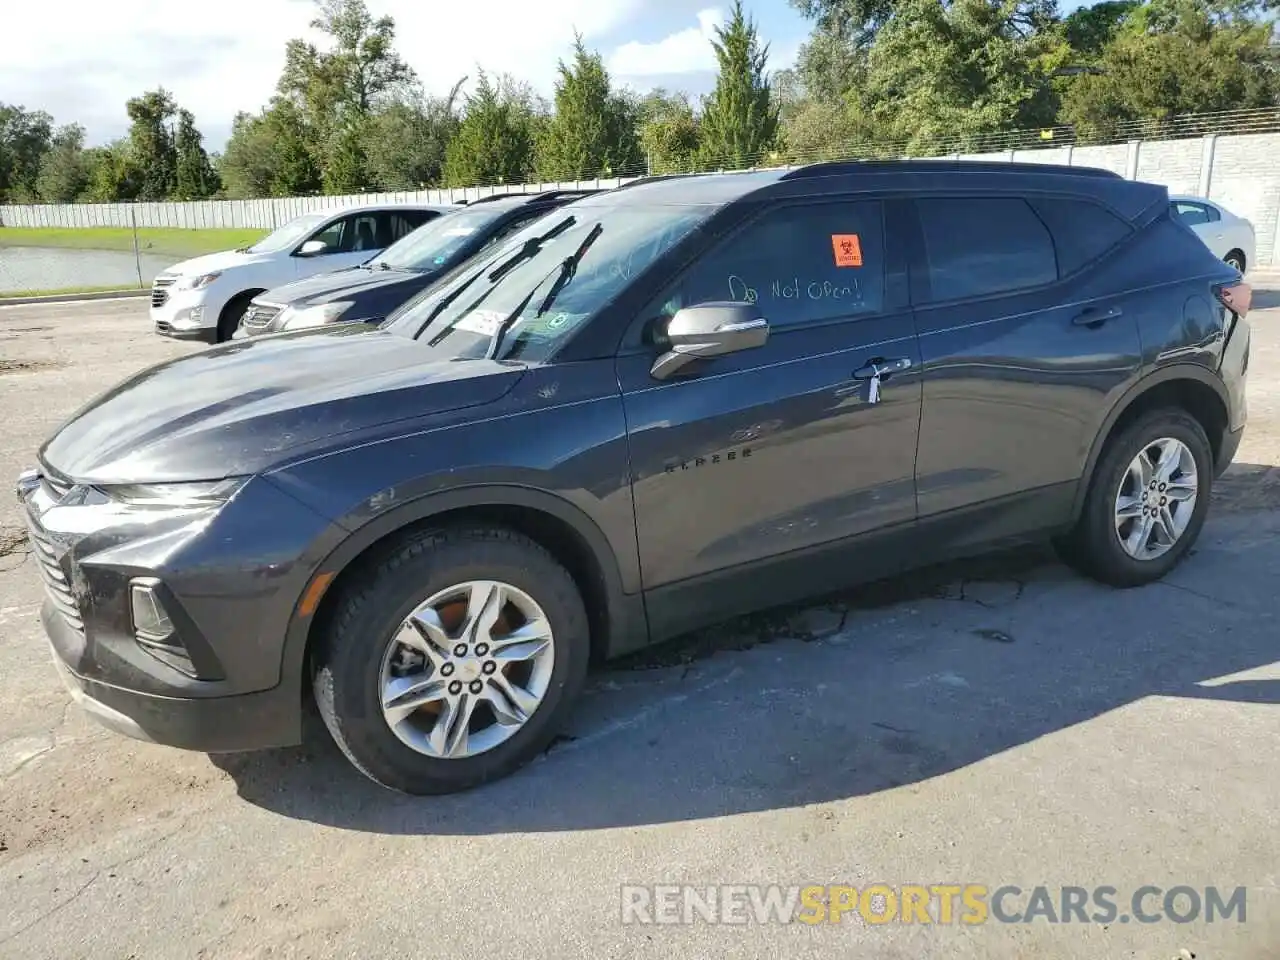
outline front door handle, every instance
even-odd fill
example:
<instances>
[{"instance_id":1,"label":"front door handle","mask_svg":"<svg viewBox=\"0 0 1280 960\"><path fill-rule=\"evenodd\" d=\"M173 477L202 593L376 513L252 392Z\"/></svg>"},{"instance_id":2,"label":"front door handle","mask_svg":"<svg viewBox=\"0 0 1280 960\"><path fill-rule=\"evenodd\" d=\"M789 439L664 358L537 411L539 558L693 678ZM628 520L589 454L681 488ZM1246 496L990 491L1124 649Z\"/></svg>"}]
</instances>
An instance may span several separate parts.
<instances>
[{"instance_id":1,"label":"front door handle","mask_svg":"<svg viewBox=\"0 0 1280 960\"><path fill-rule=\"evenodd\" d=\"M1073 318L1072 323L1079 326L1098 327L1110 320L1118 318L1123 314L1121 308L1113 306L1109 308L1091 307L1086 309Z\"/></svg>"},{"instance_id":2,"label":"front door handle","mask_svg":"<svg viewBox=\"0 0 1280 960\"><path fill-rule=\"evenodd\" d=\"M884 379L894 374L902 372L911 367L912 361L908 358L899 358L889 359L875 358L866 365L854 372L853 376L855 380Z\"/></svg>"},{"instance_id":3,"label":"front door handle","mask_svg":"<svg viewBox=\"0 0 1280 960\"><path fill-rule=\"evenodd\" d=\"M880 399L880 390L881 380L909 369L913 362L908 358L899 358L887 359L876 357L866 365L854 372L853 376L855 380L867 382L866 402L870 404L878 403Z\"/></svg>"}]
</instances>

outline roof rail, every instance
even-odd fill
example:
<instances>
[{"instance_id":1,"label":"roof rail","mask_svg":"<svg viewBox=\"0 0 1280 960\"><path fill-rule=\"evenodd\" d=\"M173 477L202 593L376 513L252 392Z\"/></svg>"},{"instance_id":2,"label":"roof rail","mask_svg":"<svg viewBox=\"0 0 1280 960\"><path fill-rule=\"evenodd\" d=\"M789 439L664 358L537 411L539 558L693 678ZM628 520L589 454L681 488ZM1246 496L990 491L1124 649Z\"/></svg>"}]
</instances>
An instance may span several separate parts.
<instances>
[{"instance_id":1,"label":"roof rail","mask_svg":"<svg viewBox=\"0 0 1280 960\"><path fill-rule=\"evenodd\" d=\"M581 197L606 192L606 188L584 188L580 189L571 189L555 190L532 194L529 203L557 199L564 197Z\"/></svg>"},{"instance_id":2,"label":"roof rail","mask_svg":"<svg viewBox=\"0 0 1280 960\"><path fill-rule=\"evenodd\" d=\"M865 172L879 172L891 169L919 172L952 172L956 171L977 172L1056 172L1073 176L1124 179L1118 174L1109 170L1091 167L1011 161L987 161L952 159L898 159L894 160L863 160L819 162L800 167L783 175L781 180L791 180Z\"/></svg>"},{"instance_id":3,"label":"roof rail","mask_svg":"<svg viewBox=\"0 0 1280 960\"><path fill-rule=\"evenodd\" d=\"M631 187L656 182L693 177L698 174L693 173L673 173L667 174L645 175L618 186L613 190L622 190Z\"/></svg>"},{"instance_id":4,"label":"roof rail","mask_svg":"<svg viewBox=\"0 0 1280 960\"><path fill-rule=\"evenodd\" d=\"M519 192L498 193L476 198L475 200L467 201L462 201L467 205L473 205L481 203L517 197L537 196L526 191L517 191Z\"/></svg>"}]
</instances>

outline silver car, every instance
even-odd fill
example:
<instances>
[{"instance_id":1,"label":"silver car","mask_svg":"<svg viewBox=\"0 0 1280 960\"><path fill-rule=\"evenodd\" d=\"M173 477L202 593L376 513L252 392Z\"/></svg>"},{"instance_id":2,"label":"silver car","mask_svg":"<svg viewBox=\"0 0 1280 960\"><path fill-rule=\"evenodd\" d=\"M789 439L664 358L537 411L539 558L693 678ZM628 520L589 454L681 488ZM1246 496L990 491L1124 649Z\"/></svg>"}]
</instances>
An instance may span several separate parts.
<instances>
[{"instance_id":1,"label":"silver car","mask_svg":"<svg viewBox=\"0 0 1280 960\"><path fill-rule=\"evenodd\" d=\"M1247 219L1237 216L1219 204L1200 197L1188 196L1170 196L1171 214L1192 229L1216 256L1233 266L1243 274L1254 261L1255 245L1255 232L1252 223Z\"/></svg>"}]
</instances>

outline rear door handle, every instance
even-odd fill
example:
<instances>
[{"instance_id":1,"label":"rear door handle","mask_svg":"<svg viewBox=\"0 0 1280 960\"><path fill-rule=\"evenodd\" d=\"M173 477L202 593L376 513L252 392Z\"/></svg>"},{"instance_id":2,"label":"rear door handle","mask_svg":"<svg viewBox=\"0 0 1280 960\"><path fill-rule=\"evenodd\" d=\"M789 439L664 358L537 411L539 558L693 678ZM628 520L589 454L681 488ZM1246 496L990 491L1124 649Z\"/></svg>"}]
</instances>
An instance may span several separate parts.
<instances>
[{"instance_id":1,"label":"rear door handle","mask_svg":"<svg viewBox=\"0 0 1280 960\"><path fill-rule=\"evenodd\" d=\"M1120 317L1122 312L1121 308L1113 306L1109 308L1093 307L1086 309L1072 319L1073 324L1081 326L1096 327L1110 320Z\"/></svg>"}]
</instances>

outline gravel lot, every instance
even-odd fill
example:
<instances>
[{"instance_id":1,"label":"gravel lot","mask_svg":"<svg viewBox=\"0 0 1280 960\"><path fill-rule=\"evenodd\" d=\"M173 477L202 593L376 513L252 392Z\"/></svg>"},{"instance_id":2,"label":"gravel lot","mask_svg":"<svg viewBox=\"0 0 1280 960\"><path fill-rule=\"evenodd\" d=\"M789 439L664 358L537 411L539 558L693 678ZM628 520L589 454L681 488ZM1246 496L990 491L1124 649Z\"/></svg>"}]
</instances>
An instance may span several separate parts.
<instances>
[{"instance_id":1,"label":"gravel lot","mask_svg":"<svg viewBox=\"0 0 1280 960\"><path fill-rule=\"evenodd\" d=\"M1195 555L1165 583L1121 593L1083 582L1034 551L926 574L854 592L837 604L732 623L594 678L570 737L517 777L462 796L418 801L383 792L353 772L322 737L302 749L220 759L136 743L103 731L74 709L53 671L36 615L41 588L21 540L16 502L0 492L0 958L304 957L627 957L641 954L689 957L1064 958L1274 958L1280 951L1280 623L1280 292L1256 292L1249 430ZM1138 886L1248 887L1247 920L1190 923L870 925L851 913L838 925L623 925L620 885L676 883L852 884L1114 885L1121 905ZM143 300L0 309L0 482L9 483L51 429L82 402L141 367L194 349L149 334Z\"/></svg>"}]
</instances>

